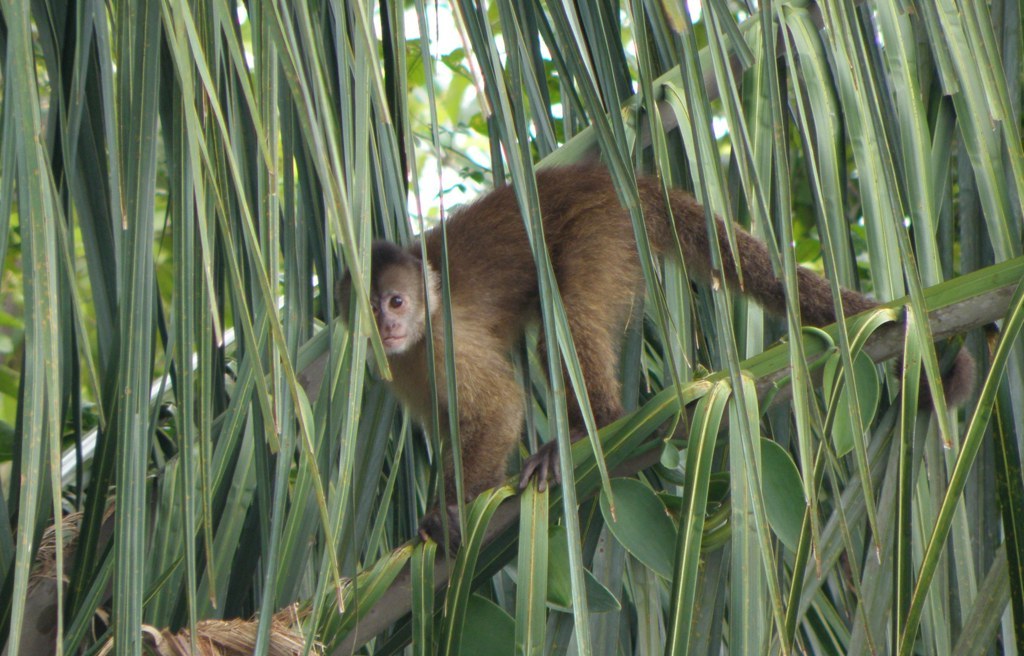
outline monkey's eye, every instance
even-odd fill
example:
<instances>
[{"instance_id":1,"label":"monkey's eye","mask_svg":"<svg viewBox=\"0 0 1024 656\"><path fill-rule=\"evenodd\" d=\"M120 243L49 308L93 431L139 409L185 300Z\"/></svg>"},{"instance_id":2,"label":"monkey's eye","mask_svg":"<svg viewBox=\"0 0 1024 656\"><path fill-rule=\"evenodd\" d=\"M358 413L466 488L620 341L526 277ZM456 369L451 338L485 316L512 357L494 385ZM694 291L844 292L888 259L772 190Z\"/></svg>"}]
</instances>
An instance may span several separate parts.
<instances>
[{"instance_id":1,"label":"monkey's eye","mask_svg":"<svg viewBox=\"0 0 1024 656\"><path fill-rule=\"evenodd\" d=\"M396 295L390 299L389 304L392 309L397 309L401 307L404 303L404 299L400 296Z\"/></svg>"}]
</instances>

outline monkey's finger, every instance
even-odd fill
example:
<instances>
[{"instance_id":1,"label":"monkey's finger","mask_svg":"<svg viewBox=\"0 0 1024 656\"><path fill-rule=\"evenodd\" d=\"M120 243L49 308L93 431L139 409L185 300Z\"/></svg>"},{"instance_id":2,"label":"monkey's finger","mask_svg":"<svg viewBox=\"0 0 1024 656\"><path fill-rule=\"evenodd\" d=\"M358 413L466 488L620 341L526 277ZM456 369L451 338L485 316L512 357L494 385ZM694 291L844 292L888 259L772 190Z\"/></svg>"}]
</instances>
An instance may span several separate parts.
<instances>
[{"instance_id":1,"label":"monkey's finger","mask_svg":"<svg viewBox=\"0 0 1024 656\"><path fill-rule=\"evenodd\" d=\"M539 488L542 491L547 488L548 482L553 479L556 485L561 483L561 476L559 466L559 455L556 449L550 449L545 455L542 468L541 484L545 487Z\"/></svg>"},{"instance_id":2,"label":"monkey's finger","mask_svg":"<svg viewBox=\"0 0 1024 656\"><path fill-rule=\"evenodd\" d=\"M535 458L531 457L526 460L523 466L518 486L520 491L524 491L537 468L538 464Z\"/></svg>"},{"instance_id":3,"label":"monkey's finger","mask_svg":"<svg viewBox=\"0 0 1024 656\"><path fill-rule=\"evenodd\" d=\"M553 478L556 485L561 485L562 480L560 468L560 457L557 448L553 448L547 456L545 469L550 471L550 476ZM547 475L545 475L545 480L549 479Z\"/></svg>"},{"instance_id":4,"label":"monkey's finger","mask_svg":"<svg viewBox=\"0 0 1024 656\"><path fill-rule=\"evenodd\" d=\"M549 459L543 456L540 460L539 467L540 473L537 478L538 480L537 488L539 492L544 492L547 488L549 473Z\"/></svg>"},{"instance_id":5,"label":"monkey's finger","mask_svg":"<svg viewBox=\"0 0 1024 656\"><path fill-rule=\"evenodd\" d=\"M524 464L519 483L520 491L524 489L535 476L537 480L537 490L541 492L545 491L552 476L557 484L561 484L561 475L559 469L559 456L556 442L549 442L540 448L534 455L530 456Z\"/></svg>"}]
</instances>

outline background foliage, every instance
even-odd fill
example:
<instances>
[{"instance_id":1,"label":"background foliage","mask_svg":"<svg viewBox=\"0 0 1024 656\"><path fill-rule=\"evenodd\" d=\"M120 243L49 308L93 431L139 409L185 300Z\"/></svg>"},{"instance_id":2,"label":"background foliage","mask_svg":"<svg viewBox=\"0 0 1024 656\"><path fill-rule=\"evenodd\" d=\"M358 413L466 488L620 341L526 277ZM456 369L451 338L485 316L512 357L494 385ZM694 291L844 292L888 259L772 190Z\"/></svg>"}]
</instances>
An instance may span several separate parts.
<instances>
[{"instance_id":1,"label":"background foliage","mask_svg":"<svg viewBox=\"0 0 1024 656\"><path fill-rule=\"evenodd\" d=\"M0 507L0 635L23 653L100 651L186 653L214 641L228 653L370 652L457 653L1015 653L1024 634L1021 448L1024 426L1022 271L1021 8L1017 0L832 3L659 2L372 2L3 0L0 27L0 259L4 264L0 318L0 448L10 462ZM458 203L493 184L515 184L526 221L537 221L532 167L590 159L601 154L625 206L636 209L634 170L654 171L767 240L789 285L798 261L885 301L909 296L904 374L871 364L863 338L898 313L887 308L804 339L795 313L776 321L724 289L690 288L681 267L644 258L650 291L645 316L625 337L622 375L629 416L600 433L606 468L595 464L590 440L575 445L576 481L551 493L494 491L467 510L466 546L455 560L410 543L435 481L430 464L440 443L422 439L364 362L381 360L364 297L341 309L325 294L344 267L362 280L374 235L407 242ZM517 356L532 406L524 449L565 438L564 395L575 393L573 356L557 293L545 277L542 306L554 363L564 357L570 377L547 382L532 335ZM998 319L1001 333L972 330L965 342L979 363L979 389L962 410L916 413L920 366L933 378L960 343L933 350L925 308L948 306L954 332ZM763 378L791 366L792 398L783 402ZM823 358L843 375L811 375ZM333 320L352 311L353 333ZM758 355L781 336L790 344Z\"/></svg>"}]
</instances>

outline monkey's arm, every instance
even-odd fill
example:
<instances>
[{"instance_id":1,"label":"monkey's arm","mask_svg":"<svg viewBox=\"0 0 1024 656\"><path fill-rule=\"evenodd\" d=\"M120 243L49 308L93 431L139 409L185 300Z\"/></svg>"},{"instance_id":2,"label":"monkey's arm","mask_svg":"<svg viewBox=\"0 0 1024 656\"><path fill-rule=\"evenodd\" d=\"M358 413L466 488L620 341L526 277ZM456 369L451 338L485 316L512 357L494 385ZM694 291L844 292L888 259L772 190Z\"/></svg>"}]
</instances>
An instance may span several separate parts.
<instances>
[{"instance_id":1,"label":"monkey's arm","mask_svg":"<svg viewBox=\"0 0 1024 656\"><path fill-rule=\"evenodd\" d=\"M518 443L523 423L524 409L523 393L516 380L513 367L494 337L476 330L476 334L459 334L456 344L456 375L459 412L458 425L463 494L466 500L471 500L484 490L501 484L505 479L508 456ZM452 458L448 455L444 459L445 502L449 528L447 539L450 551L457 549L461 541L457 512L457 492ZM421 520L419 532L422 538L430 537L440 544L445 544L441 513L443 509L436 507Z\"/></svg>"}]
</instances>

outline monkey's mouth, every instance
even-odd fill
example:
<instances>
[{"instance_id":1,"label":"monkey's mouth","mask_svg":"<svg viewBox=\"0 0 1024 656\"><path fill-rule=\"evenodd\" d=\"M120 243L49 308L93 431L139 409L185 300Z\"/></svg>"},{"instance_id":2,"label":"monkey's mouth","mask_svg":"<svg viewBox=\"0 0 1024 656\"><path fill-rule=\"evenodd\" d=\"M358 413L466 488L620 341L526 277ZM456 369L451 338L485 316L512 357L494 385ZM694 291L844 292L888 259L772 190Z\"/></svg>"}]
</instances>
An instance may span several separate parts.
<instances>
[{"instance_id":1,"label":"monkey's mouth","mask_svg":"<svg viewBox=\"0 0 1024 656\"><path fill-rule=\"evenodd\" d=\"M397 335L392 334L382 338L382 343L386 350L391 351L400 351L404 345L407 337L405 334Z\"/></svg>"}]
</instances>

